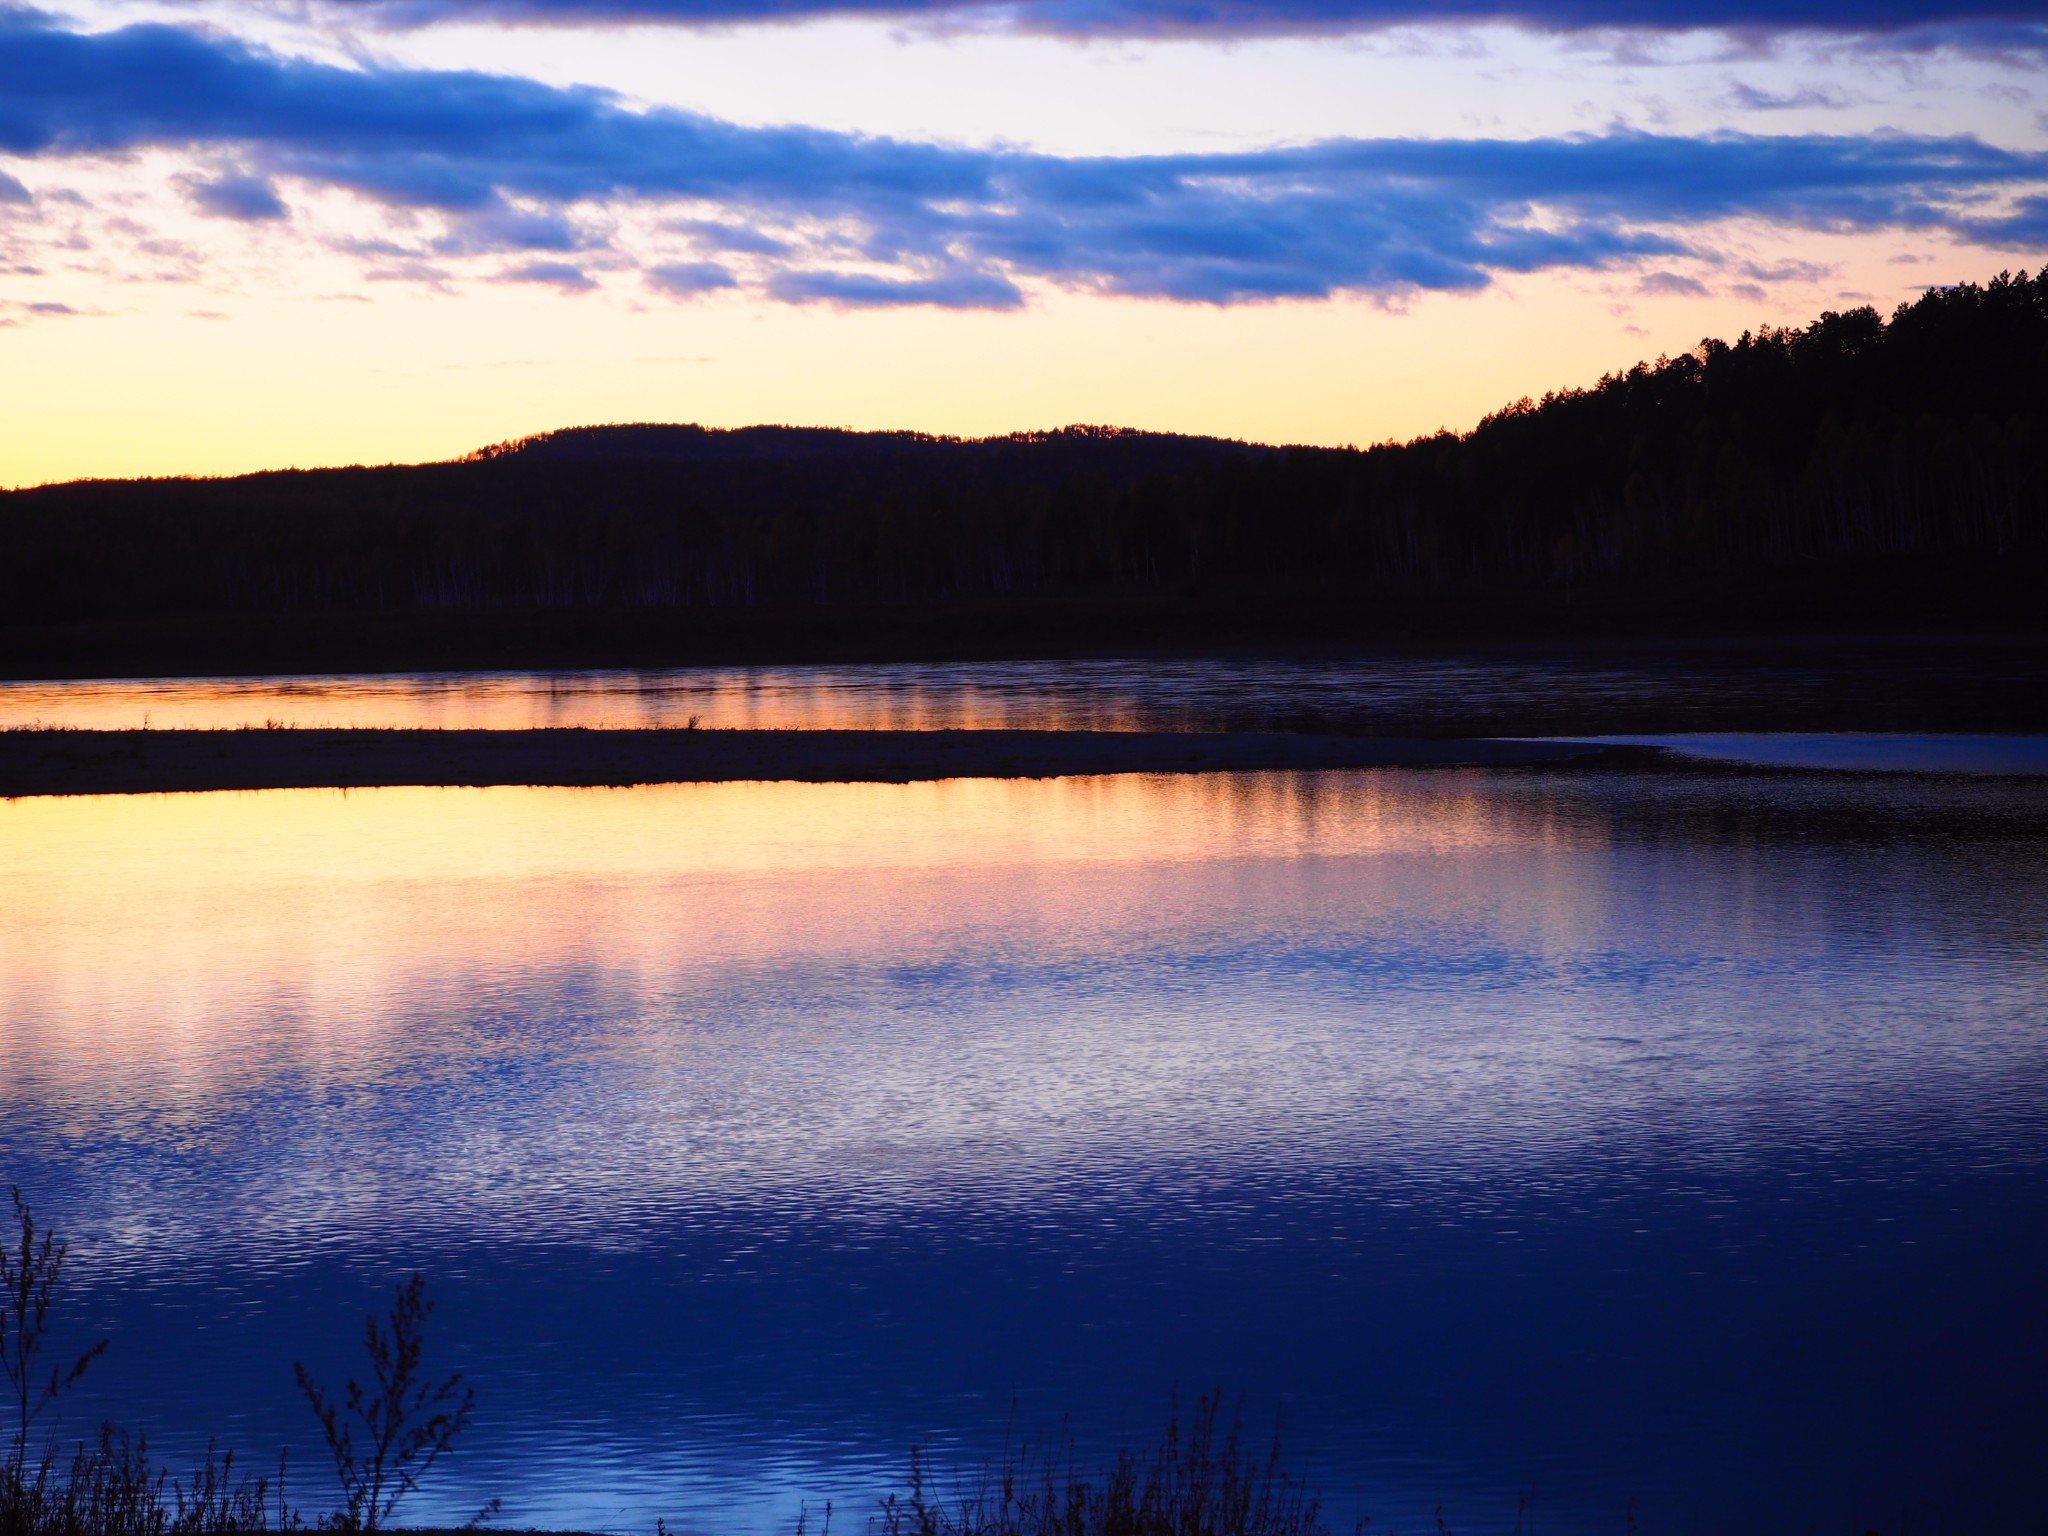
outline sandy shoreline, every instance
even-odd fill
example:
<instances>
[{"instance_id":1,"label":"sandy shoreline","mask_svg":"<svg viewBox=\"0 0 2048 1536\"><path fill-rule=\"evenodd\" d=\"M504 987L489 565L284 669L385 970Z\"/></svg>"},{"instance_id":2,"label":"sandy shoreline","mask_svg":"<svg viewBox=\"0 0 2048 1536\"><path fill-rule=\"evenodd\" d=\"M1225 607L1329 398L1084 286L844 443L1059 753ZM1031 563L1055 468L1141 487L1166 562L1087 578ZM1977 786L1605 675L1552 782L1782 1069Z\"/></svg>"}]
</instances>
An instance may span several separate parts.
<instances>
[{"instance_id":1,"label":"sandy shoreline","mask_svg":"<svg viewBox=\"0 0 2048 1536\"><path fill-rule=\"evenodd\" d=\"M1075 775L1381 767L1544 766L1607 754L1586 744L1485 739L1441 740L1254 733L1216 734L1015 730L455 730L249 729L100 731L32 730L0 732L0 797L279 788L417 786L591 786L755 780L901 782L967 777L1035 778Z\"/></svg>"}]
</instances>

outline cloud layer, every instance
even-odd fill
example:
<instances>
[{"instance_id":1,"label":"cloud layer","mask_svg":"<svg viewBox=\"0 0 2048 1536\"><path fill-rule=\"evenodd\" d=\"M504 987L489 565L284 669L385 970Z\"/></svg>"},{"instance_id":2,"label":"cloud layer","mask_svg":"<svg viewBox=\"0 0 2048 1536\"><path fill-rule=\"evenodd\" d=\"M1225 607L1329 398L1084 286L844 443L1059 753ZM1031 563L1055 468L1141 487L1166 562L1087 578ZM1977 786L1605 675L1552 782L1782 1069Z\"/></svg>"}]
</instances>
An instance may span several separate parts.
<instances>
[{"instance_id":1,"label":"cloud layer","mask_svg":"<svg viewBox=\"0 0 2048 1536\"><path fill-rule=\"evenodd\" d=\"M0 153L36 159L174 149L230 167L191 183L190 197L209 213L245 221L286 221L294 188L342 189L389 208L438 215L439 234L357 248L378 270L505 252L562 256L605 244L600 215L638 206L675 212L660 228L683 248L644 256L646 285L677 297L745 283L785 302L1002 308L1022 304L1027 279L1118 294L1206 303L1482 288L1496 274L1686 256L1690 227L1739 216L1805 229L1909 228L1996 243L2032 242L2048 227L2048 158L1958 137L1682 136L1623 133L1528 140L1342 139L1242 153L1091 158L907 141L793 127L755 129L671 109L636 111L607 93L476 73L338 66L270 54L237 41L158 24L79 33L35 12L0 12ZM592 284L583 267L558 259L513 268L504 276L574 291Z\"/></svg>"},{"instance_id":2,"label":"cloud layer","mask_svg":"<svg viewBox=\"0 0 2048 1536\"><path fill-rule=\"evenodd\" d=\"M1991 0L1639 0L333 0L336 7L402 26L465 18L566 22L653 20L689 25L781 21L826 14L971 19L1053 34L1133 36L1215 35L1232 36L1347 32L1446 22L1501 22L1548 30L1713 28L1746 31L1816 30L1851 34L1896 33L1925 28L2032 25L2048 21L2048 5Z\"/></svg>"}]
</instances>

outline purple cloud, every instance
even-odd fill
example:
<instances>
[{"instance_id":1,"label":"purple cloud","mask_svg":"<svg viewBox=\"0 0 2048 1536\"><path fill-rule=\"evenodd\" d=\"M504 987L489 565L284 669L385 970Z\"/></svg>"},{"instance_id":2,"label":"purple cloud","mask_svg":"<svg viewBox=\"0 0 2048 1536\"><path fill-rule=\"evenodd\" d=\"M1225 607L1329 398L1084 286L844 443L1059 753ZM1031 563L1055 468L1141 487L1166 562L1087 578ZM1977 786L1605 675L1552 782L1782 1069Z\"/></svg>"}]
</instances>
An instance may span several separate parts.
<instances>
[{"instance_id":1,"label":"purple cloud","mask_svg":"<svg viewBox=\"0 0 2048 1536\"><path fill-rule=\"evenodd\" d=\"M1739 81L1731 83L1729 98L1734 105L1753 111L1778 111L1812 109L1841 110L1851 105L1851 99L1841 91L1819 87L1806 87L1792 92L1774 92Z\"/></svg>"},{"instance_id":2,"label":"purple cloud","mask_svg":"<svg viewBox=\"0 0 2048 1536\"><path fill-rule=\"evenodd\" d=\"M1659 270L1645 275L1637 285L1638 291L1648 296L1707 297L1710 292L1706 285L1695 279L1671 272Z\"/></svg>"},{"instance_id":3,"label":"purple cloud","mask_svg":"<svg viewBox=\"0 0 2048 1536\"><path fill-rule=\"evenodd\" d=\"M768 283L771 295L791 304L823 303L846 308L871 308L927 305L957 309L1014 309L1023 305L1023 296L1013 283L996 273L961 271L930 277L896 279L861 273L810 270L779 272Z\"/></svg>"},{"instance_id":4,"label":"purple cloud","mask_svg":"<svg viewBox=\"0 0 2048 1536\"><path fill-rule=\"evenodd\" d=\"M772 256L786 256L794 249L789 243L750 227L703 220L676 220L662 226L669 232L689 235L702 250Z\"/></svg>"},{"instance_id":5,"label":"purple cloud","mask_svg":"<svg viewBox=\"0 0 2048 1536\"><path fill-rule=\"evenodd\" d=\"M564 293L582 293L595 290L599 285L579 267L572 264L557 262L534 262L500 272L497 278L499 282L540 284L553 287Z\"/></svg>"},{"instance_id":6,"label":"purple cloud","mask_svg":"<svg viewBox=\"0 0 2048 1536\"><path fill-rule=\"evenodd\" d=\"M538 252L567 253L590 248L593 242L563 215L550 211L536 212L499 205L461 211L447 236L434 242L435 254L444 256L505 252Z\"/></svg>"},{"instance_id":7,"label":"purple cloud","mask_svg":"<svg viewBox=\"0 0 2048 1536\"><path fill-rule=\"evenodd\" d=\"M718 264L705 262L660 265L649 269L645 275L647 285L672 297L686 298L717 290L737 287L737 281L728 269Z\"/></svg>"},{"instance_id":8,"label":"purple cloud","mask_svg":"<svg viewBox=\"0 0 2048 1536\"><path fill-rule=\"evenodd\" d=\"M289 211L268 179L260 176L234 175L210 181L191 181L186 184L188 195L203 214L242 222L274 221L288 218Z\"/></svg>"}]
</instances>

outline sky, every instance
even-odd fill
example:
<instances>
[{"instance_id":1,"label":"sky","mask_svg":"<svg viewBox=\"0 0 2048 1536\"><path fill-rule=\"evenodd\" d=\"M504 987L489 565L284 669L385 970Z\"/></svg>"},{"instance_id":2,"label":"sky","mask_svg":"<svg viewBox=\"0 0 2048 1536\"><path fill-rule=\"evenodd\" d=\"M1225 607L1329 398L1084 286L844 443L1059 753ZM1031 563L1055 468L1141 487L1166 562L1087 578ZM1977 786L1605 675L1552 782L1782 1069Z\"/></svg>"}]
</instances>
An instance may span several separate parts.
<instances>
[{"instance_id":1,"label":"sky","mask_svg":"<svg viewBox=\"0 0 2048 1536\"><path fill-rule=\"evenodd\" d=\"M0 1L0 483L447 458L531 432L606 421L784 422L981 435L1085 421L1283 442L1362 444L1472 426L1491 409L1722 336L2041 264L2048 219L2048 0L1018 0L60 0L28 8Z\"/></svg>"}]
</instances>

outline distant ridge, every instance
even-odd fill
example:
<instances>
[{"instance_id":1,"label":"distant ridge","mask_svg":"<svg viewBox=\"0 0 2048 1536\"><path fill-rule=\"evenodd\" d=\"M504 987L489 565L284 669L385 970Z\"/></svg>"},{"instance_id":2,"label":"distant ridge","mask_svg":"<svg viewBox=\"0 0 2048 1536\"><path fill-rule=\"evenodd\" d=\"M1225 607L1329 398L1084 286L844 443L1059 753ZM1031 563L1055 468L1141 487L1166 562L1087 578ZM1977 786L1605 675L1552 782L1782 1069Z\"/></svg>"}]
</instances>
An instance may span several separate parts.
<instances>
[{"instance_id":1,"label":"distant ridge","mask_svg":"<svg viewBox=\"0 0 2048 1536\"><path fill-rule=\"evenodd\" d=\"M904 430L859 431L854 429L767 424L735 428L713 428L695 424L632 423L596 425L555 430L486 446L460 461L725 463L776 462L824 458L936 458L993 454L1023 448L1106 448L1174 455L1190 452L1243 453L1261 451L1260 446L1241 441L1102 425L1077 424L1049 430L1016 432L979 439Z\"/></svg>"},{"instance_id":2,"label":"distant ridge","mask_svg":"<svg viewBox=\"0 0 2048 1536\"><path fill-rule=\"evenodd\" d=\"M429 656L485 666L862 653L1024 653L1420 634L1540 636L1594 630L1741 634L1761 627L1901 632L1945 625L2048 625L2048 271L1932 290L1886 317L1869 307L1822 314L1803 328L1763 328L1500 409L1471 430L1358 449L1290 448L1088 425L978 439L784 425L611 424L540 433L440 464L274 472L230 478L87 482L0 493L0 671L43 676L188 665L222 671L421 664Z\"/></svg>"}]
</instances>

